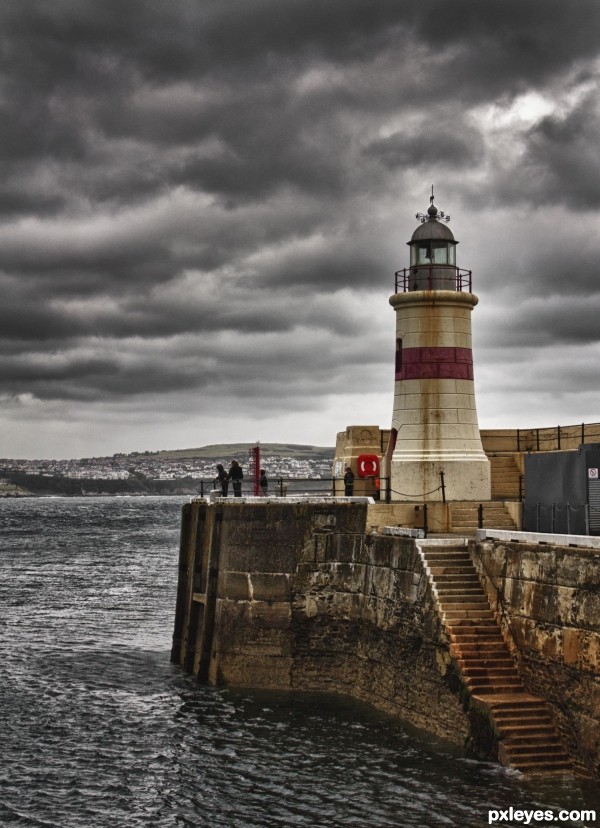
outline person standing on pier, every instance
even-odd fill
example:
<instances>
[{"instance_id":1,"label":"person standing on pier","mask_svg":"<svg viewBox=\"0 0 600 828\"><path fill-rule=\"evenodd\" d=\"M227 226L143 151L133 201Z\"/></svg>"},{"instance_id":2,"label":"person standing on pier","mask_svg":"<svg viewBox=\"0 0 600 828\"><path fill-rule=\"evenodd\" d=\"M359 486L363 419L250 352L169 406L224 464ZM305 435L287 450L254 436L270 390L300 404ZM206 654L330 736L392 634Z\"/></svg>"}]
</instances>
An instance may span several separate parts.
<instances>
[{"instance_id":1,"label":"person standing on pier","mask_svg":"<svg viewBox=\"0 0 600 828\"><path fill-rule=\"evenodd\" d=\"M260 469L259 485L262 496L268 496L268 481L265 469Z\"/></svg>"},{"instance_id":2,"label":"person standing on pier","mask_svg":"<svg viewBox=\"0 0 600 828\"><path fill-rule=\"evenodd\" d=\"M217 477L215 480L215 486L220 485L221 487L221 492L223 497L227 497L228 493L228 486L230 478L228 474L225 470L222 464L216 464L217 473Z\"/></svg>"},{"instance_id":3,"label":"person standing on pier","mask_svg":"<svg viewBox=\"0 0 600 828\"><path fill-rule=\"evenodd\" d=\"M233 483L234 496L240 497L242 493L242 489L243 471L237 460L232 460L230 469L229 470L229 478Z\"/></svg>"},{"instance_id":4,"label":"person standing on pier","mask_svg":"<svg viewBox=\"0 0 600 828\"><path fill-rule=\"evenodd\" d=\"M344 478L345 496L353 496L354 478L354 474L349 466L346 466Z\"/></svg>"}]
</instances>

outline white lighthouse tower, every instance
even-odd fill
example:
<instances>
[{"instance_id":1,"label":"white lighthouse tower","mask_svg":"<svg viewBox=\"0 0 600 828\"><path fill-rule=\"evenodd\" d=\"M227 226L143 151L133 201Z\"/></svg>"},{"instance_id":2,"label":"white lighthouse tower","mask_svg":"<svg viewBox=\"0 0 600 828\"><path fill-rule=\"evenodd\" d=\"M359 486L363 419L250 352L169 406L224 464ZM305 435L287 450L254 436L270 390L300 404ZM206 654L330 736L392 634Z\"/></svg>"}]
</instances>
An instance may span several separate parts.
<instances>
[{"instance_id":1,"label":"white lighthouse tower","mask_svg":"<svg viewBox=\"0 0 600 828\"><path fill-rule=\"evenodd\" d=\"M416 214L420 222L410 241L410 268L396 272L396 290L389 300L396 313L396 362L394 407L390 448L388 454L391 499L396 501L487 500L491 498L490 465L482 447L478 424L474 392L471 325L471 313L479 299L472 291L471 272L456 267L456 240L446 224L450 217L435 208L433 189L427 214Z\"/></svg>"}]
</instances>

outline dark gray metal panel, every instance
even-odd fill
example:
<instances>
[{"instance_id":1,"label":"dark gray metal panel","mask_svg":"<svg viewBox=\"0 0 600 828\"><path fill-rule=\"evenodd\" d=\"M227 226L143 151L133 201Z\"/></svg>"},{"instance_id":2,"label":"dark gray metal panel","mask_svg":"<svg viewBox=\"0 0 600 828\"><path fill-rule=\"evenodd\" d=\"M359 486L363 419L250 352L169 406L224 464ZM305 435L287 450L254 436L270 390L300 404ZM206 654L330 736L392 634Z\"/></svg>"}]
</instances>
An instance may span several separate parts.
<instances>
[{"instance_id":1,"label":"dark gray metal panel","mask_svg":"<svg viewBox=\"0 0 600 828\"><path fill-rule=\"evenodd\" d=\"M525 489L523 527L525 531L555 532L561 534L587 534L586 515L587 493L587 462L592 452L570 451L564 451L525 455Z\"/></svg>"},{"instance_id":2,"label":"dark gray metal panel","mask_svg":"<svg viewBox=\"0 0 600 828\"><path fill-rule=\"evenodd\" d=\"M525 455L525 501L530 502L557 503L561 502L586 503L586 479L585 464L586 456L578 451L564 451Z\"/></svg>"}]
</instances>

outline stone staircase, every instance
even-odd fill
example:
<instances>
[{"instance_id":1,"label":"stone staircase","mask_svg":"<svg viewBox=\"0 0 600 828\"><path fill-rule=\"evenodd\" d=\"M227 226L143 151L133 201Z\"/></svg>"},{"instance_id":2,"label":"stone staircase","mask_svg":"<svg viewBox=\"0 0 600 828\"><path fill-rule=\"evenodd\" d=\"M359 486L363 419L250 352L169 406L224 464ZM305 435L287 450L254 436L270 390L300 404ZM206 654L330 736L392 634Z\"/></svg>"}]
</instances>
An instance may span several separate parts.
<instances>
[{"instance_id":1,"label":"stone staircase","mask_svg":"<svg viewBox=\"0 0 600 828\"><path fill-rule=\"evenodd\" d=\"M519 500L519 480L522 472L516 462L513 454L507 454L505 455L489 455L491 478L491 495L494 500Z\"/></svg>"},{"instance_id":2,"label":"stone staircase","mask_svg":"<svg viewBox=\"0 0 600 828\"><path fill-rule=\"evenodd\" d=\"M438 602L438 610L450 640L450 651L457 663L464 683L471 695L471 706L487 712L499 740L498 758L501 763L526 773L572 773L574 768L558 736L546 701L526 691L490 606L464 542L416 541L426 565L426 570Z\"/></svg>"},{"instance_id":3,"label":"stone staircase","mask_svg":"<svg viewBox=\"0 0 600 828\"><path fill-rule=\"evenodd\" d=\"M450 524L450 532L461 536L474 535L479 523L479 504L475 502L453 502L449 504ZM489 528L513 530L517 528L504 503L488 501L483 504L483 528Z\"/></svg>"}]
</instances>

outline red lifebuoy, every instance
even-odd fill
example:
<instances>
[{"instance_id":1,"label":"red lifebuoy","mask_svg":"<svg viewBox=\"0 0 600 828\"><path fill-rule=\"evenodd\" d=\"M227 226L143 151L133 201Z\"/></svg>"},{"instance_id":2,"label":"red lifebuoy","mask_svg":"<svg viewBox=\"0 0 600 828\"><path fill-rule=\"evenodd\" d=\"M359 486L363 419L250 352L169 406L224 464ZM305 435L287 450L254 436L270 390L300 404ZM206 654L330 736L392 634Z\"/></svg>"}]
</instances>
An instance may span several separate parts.
<instances>
[{"instance_id":1,"label":"red lifebuoy","mask_svg":"<svg viewBox=\"0 0 600 828\"><path fill-rule=\"evenodd\" d=\"M376 455L365 455L367 454L358 456L357 461L358 476L361 478L374 477L379 477L379 457Z\"/></svg>"}]
</instances>

